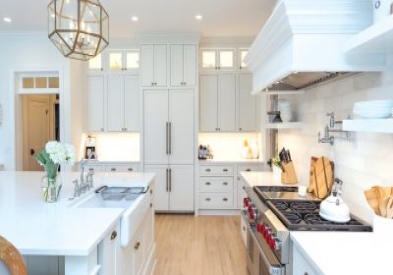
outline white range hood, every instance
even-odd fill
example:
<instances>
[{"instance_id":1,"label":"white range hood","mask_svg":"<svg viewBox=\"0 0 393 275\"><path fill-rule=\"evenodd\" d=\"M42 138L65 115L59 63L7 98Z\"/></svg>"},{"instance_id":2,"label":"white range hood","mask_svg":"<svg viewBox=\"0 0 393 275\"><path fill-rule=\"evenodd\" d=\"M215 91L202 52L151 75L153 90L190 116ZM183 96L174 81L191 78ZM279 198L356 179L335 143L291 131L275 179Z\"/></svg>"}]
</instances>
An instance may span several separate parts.
<instances>
[{"instance_id":1,"label":"white range hood","mask_svg":"<svg viewBox=\"0 0 393 275\"><path fill-rule=\"evenodd\" d=\"M387 67L384 55L378 54L346 54L345 47L350 38L372 24L372 0L320 0L316 1L302 0L282 0L277 3L272 14L254 41L245 60L247 65L253 74L253 94L267 89L274 90L293 90L300 89L349 72L384 71Z\"/></svg>"}]
</instances>

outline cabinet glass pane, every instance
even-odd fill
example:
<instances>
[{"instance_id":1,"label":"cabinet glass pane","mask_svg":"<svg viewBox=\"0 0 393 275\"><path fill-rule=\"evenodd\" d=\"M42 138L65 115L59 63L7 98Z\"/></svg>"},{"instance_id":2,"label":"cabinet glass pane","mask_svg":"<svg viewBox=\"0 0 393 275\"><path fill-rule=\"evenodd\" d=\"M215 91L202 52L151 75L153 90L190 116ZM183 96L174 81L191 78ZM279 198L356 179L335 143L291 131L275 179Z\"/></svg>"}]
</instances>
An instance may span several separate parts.
<instances>
[{"instance_id":1,"label":"cabinet glass pane","mask_svg":"<svg viewBox=\"0 0 393 275\"><path fill-rule=\"evenodd\" d=\"M133 52L127 52L126 55L126 61L127 67L128 69L132 69L139 68L139 52L137 51Z\"/></svg>"},{"instance_id":2,"label":"cabinet glass pane","mask_svg":"<svg viewBox=\"0 0 393 275\"><path fill-rule=\"evenodd\" d=\"M110 53L109 55L109 59L110 69L121 69L122 67L122 53Z\"/></svg>"},{"instance_id":3,"label":"cabinet glass pane","mask_svg":"<svg viewBox=\"0 0 393 275\"><path fill-rule=\"evenodd\" d=\"M49 83L48 87L51 88L59 88L59 78L57 77L49 77L48 80L48 85Z\"/></svg>"},{"instance_id":4,"label":"cabinet glass pane","mask_svg":"<svg viewBox=\"0 0 393 275\"><path fill-rule=\"evenodd\" d=\"M22 86L24 89L33 88L34 88L34 78L32 77L24 77L22 81Z\"/></svg>"},{"instance_id":5,"label":"cabinet glass pane","mask_svg":"<svg viewBox=\"0 0 393 275\"><path fill-rule=\"evenodd\" d=\"M89 69L101 69L102 67L101 54L98 54L97 56L92 59L89 60Z\"/></svg>"},{"instance_id":6,"label":"cabinet glass pane","mask_svg":"<svg viewBox=\"0 0 393 275\"><path fill-rule=\"evenodd\" d=\"M248 50L241 50L240 53L241 67L243 68L247 67L245 63L244 64L244 59L248 52Z\"/></svg>"},{"instance_id":7,"label":"cabinet glass pane","mask_svg":"<svg viewBox=\"0 0 393 275\"><path fill-rule=\"evenodd\" d=\"M219 54L220 62L220 68L230 68L234 67L234 54L233 50L221 50Z\"/></svg>"},{"instance_id":8,"label":"cabinet glass pane","mask_svg":"<svg viewBox=\"0 0 393 275\"><path fill-rule=\"evenodd\" d=\"M35 88L47 88L47 78L45 77L36 77L35 80L36 81L35 84Z\"/></svg>"},{"instance_id":9,"label":"cabinet glass pane","mask_svg":"<svg viewBox=\"0 0 393 275\"><path fill-rule=\"evenodd\" d=\"M213 49L213 51L202 51L202 67L205 68L215 68L216 66L216 53Z\"/></svg>"}]
</instances>

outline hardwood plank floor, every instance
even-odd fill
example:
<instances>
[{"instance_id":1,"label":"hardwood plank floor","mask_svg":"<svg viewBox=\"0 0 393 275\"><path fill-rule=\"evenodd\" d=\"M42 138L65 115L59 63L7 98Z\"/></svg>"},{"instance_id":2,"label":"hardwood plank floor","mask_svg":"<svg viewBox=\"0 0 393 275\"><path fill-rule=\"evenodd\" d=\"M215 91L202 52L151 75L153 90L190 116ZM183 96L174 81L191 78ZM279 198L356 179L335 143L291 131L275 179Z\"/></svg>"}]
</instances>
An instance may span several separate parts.
<instances>
[{"instance_id":1,"label":"hardwood plank floor","mask_svg":"<svg viewBox=\"0 0 393 275\"><path fill-rule=\"evenodd\" d=\"M246 262L246 253L244 244L239 233L240 224L240 216L204 216L182 215L164 215L160 214L155 216L155 234L157 246L157 263L155 268L154 275L247 275Z\"/></svg>"}]
</instances>

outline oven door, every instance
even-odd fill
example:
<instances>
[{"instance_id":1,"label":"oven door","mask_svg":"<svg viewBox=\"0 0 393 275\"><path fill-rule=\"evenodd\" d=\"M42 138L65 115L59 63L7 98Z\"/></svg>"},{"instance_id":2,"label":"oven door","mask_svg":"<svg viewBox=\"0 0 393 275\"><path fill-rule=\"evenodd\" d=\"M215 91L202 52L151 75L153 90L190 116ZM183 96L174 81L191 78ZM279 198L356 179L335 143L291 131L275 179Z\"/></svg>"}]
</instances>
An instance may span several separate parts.
<instances>
[{"instance_id":1,"label":"oven door","mask_svg":"<svg viewBox=\"0 0 393 275\"><path fill-rule=\"evenodd\" d=\"M281 264L279 260L274 253L270 249L268 245L264 239L260 236L258 236L255 226L247 222L247 267L248 271L250 275L285 275L285 266ZM247 216L244 217L245 213L242 213L243 217L247 221Z\"/></svg>"}]
</instances>

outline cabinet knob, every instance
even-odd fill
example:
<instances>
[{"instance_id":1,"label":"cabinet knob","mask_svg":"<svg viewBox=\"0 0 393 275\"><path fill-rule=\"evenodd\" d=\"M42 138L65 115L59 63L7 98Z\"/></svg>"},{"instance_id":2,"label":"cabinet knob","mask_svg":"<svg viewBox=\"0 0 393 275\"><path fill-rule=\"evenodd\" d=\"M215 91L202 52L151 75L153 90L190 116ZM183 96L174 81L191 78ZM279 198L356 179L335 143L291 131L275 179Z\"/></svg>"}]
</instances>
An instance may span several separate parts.
<instances>
[{"instance_id":1,"label":"cabinet knob","mask_svg":"<svg viewBox=\"0 0 393 275\"><path fill-rule=\"evenodd\" d=\"M223 182L223 185L226 186L228 185L228 182Z\"/></svg>"},{"instance_id":2,"label":"cabinet knob","mask_svg":"<svg viewBox=\"0 0 393 275\"><path fill-rule=\"evenodd\" d=\"M252 170L249 168L245 170L248 172L250 172Z\"/></svg>"},{"instance_id":3,"label":"cabinet knob","mask_svg":"<svg viewBox=\"0 0 393 275\"><path fill-rule=\"evenodd\" d=\"M212 200L209 198L204 199L209 202L210 201Z\"/></svg>"},{"instance_id":4,"label":"cabinet knob","mask_svg":"<svg viewBox=\"0 0 393 275\"><path fill-rule=\"evenodd\" d=\"M246 227L244 225L242 228L243 231L246 231Z\"/></svg>"},{"instance_id":5,"label":"cabinet knob","mask_svg":"<svg viewBox=\"0 0 393 275\"><path fill-rule=\"evenodd\" d=\"M110 240L114 240L117 236L117 232L115 231L114 230L111 234Z\"/></svg>"},{"instance_id":6,"label":"cabinet knob","mask_svg":"<svg viewBox=\"0 0 393 275\"><path fill-rule=\"evenodd\" d=\"M101 128L101 132L105 131L104 130L104 128Z\"/></svg>"},{"instance_id":7,"label":"cabinet knob","mask_svg":"<svg viewBox=\"0 0 393 275\"><path fill-rule=\"evenodd\" d=\"M223 198L223 201L226 202L229 200L227 198Z\"/></svg>"},{"instance_id":8,"label":"cabinet knob","mask_svg":"<svg viewBox=\"0 0 393 275\"><path fill-rule=\"evenodd\" d=\"M211 172L211 170L212 169L208 168L204 171L209 172Z\"/></svg>"},{"instance_id":9,"label":"cabinet knob","mask_svg":"<svg viewBox=\"0 0 393 275\"><path fill-rule=\"evenodd\" d=\"M116 171L116 168L112 167L114 168L111 168L111 171Z\"/></svg>"},{"instance_id":10,"label":"cabinet knob","mask_svg":"<svg viewBox=\"0 0 393 275\"><path fill-rule=\"evenodd\" d=\"M209 182L204 183L209 186L210 185L212 184Z\"/></svg>"},{"instance_id":11,"label":"cabinet knob","mask_svg":"<svg viewBox=\"0 0 393 275\"><path fill-rule=\"evenodd\" d=\"M154 193L153 192L152 188L151 190L150 188L150 194Z\"/></svg>"},{"instance_id":12,"label":"cabinet knob","mask_svg":"<svg viewBox=\"0 0 393 275\"><path fill-rule=\"evenodd\" d=\"M140 246L140 242L138 242L134 245L134 249L136 249L137 250Z\"/></svg>"},{"instance_id":13,"label":"cabinet knob","mask_svg":"<svg viewBox=\"0 0 393 275\"><path fill-rule=\"evenodd\" d=\"M240 126L239 131L242 131L242 128Z\"/></svg>"},{"instance_id":14,"label":"cabinet knob","mask_svg":"<svg viewBox=\"0 0 393 275\"><path fill-rule=\"evenodd\" d=\"M100 68L101 71L103 71L103 68Z\"/></svg>"},{"instance_id":15,"label":"cabinet knob","mask_svg":"<svg viewBox=\"0 0 393 275\"><path fill-rule=\"evenodd\" d=\"M228 172L228 170L229 169L225 168L224 167L223 172Z\"/></svg>"},{"instance_id":16,"label":"cabinet knob","mask_svg":"<svg viewBox=\"0 0 393 275\"><path fill-rule=\"evenodd\" d=\"M133 171L133 168L129 167L131 168L126 169L129 171Z\"/></svg>"},{"instance_id":17,"label":"cabinet knob","mask_svg":"<svg viewBox=\"0 0 393 275\"><path fill-rule=\"evenodd\" d=\"M153 206L153 203L150 203L150 208L154 207Z\"/></svg>"}]
</instances>

